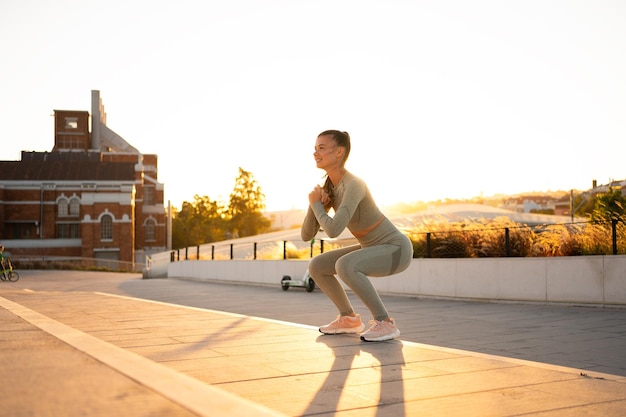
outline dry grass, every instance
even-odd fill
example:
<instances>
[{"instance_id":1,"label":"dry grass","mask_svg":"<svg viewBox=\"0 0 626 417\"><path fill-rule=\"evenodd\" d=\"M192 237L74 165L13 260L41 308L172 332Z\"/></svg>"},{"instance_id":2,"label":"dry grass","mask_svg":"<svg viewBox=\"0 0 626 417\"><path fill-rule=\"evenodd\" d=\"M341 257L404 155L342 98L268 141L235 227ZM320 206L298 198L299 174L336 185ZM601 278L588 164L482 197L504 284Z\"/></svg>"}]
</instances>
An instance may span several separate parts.
<instances>
[{"instance_id":1,"label":"dry grass","mask_svg":"<svg viewBox=\"0 0 626 417\"><path fill-rule=\"evenodd\" d=\"M613 253L611 226L605 224L583 223L531 226L516 223L505 216L493 219L483 219L471 221L453 222L444 219L432 220L402 231L413 241L414 257L459 258L502 257L508 256L519 257L575 256L580 255L608 255ZM278 242L273 246L257 252L257 259L283 259L283 242ZM298 248L289 241L286 249L287 259L308 259L311 255L311 248ZM626 253L626 227L620 225L617 230L617 241L618 253L622 254ZM324 252L355 242L331 241L324 242ZM321 252L318 244L313 247L313 257ZM507 246L507 229L508 231L508 249Z\"/></svg>"},{"instance_id":2,"label":"dry grass","mask_svg":"<svg viewBox=\"0 0 626 417\"><path fill-rule=\"evenodd\" d=\"M537 226L533 227L515 223L504 216L491 220L481 220L469 222L450 222L444 221L421 225L407 232L413 243L416 257L428 256L435 257L491 257L514 256L519 257L542 256L608 255L613 253L612 231L611 224L581 223ZM619 255L626 253L626 227L620 223L617 228L617 246ZM508 251L506 235L508 230Z\"/></svg>"},{"instance_id":3,"label":"dry grass","mask_svg":"<svg viewBox=\"0 0 626 417\"><path fill-rule=\"evenodd\" d=\"M444 218L433 219L406 227L402 230L412 241L415 258L427 257L438 258L528 257L578 256L583 255L613 255L612 227L610 223L600 223L588 222L532 226L516 223L507 217L499 217L494 219L481 219L452 222ZM292 242L288 242L284 245L283 241L262 241L257 243L256 260L308 259L321 253L321 242L317 239L313 246L297 246ZM231 256L229 246L216 244L213 252L205 248L199 253L199 259L229 260ZM626 254L626 225L618 222L616 232L617 254ZM241 245L236 245L234 259L254 259L253 243L249 242ZM355 239L324 241L324 252L356 243ZM194 259L198 257L196 249L188 250L188 259ZM179 254L184 260L184 248Z\"/></svg>"}]
</instances>

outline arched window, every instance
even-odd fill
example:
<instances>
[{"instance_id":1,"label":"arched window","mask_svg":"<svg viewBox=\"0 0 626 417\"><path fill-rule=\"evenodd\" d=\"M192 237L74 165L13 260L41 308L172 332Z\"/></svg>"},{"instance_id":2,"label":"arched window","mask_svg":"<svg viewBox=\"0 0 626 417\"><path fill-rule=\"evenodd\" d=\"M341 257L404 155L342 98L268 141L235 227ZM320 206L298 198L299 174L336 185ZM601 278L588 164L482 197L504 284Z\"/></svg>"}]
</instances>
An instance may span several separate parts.
<instances>
[{"instance_id":1,"label":"arched window","mask_svg":"<svg viewBox=\"0 0 626 417\"><path fill-rule=\"evenodd\" d=\"M101 225L101 240L112 240L113 238L113 220L111 215L107 214L106 214L101 217L100 221Z\"/></svg>"},{"instance_id":2,"label":"arched window","mask_svg":"<svg viewBox=\"0 0 626 417\"><path fill-rule=\"evenodd\" d=\"M154 241L156 240L155 231L156 225L156 221L151 218L146 220L145 225L145 240L148 241Z\"/></svg>"},{"instance_id":3,"label":"arched window","mask_svg":"<svg viewBox=\"0 0 626 417\"><path fill-rule=\"evenodd\" d=\"M72 216L79 216L80 214L80 200L75 197L70 199L69 206L69 215Z\"/></svg>"},{"instance_id":4,"label":"arched window","mask_svg":"<svg viewBox=\"0 0 626 417\"><path fill-rule=\"evenodd\" d=\"M61 217L67 217L68 215L68 203L67 199L63 198L59 199L57 206L58 208L58 216Z\"/></svg>"}]
</instances>

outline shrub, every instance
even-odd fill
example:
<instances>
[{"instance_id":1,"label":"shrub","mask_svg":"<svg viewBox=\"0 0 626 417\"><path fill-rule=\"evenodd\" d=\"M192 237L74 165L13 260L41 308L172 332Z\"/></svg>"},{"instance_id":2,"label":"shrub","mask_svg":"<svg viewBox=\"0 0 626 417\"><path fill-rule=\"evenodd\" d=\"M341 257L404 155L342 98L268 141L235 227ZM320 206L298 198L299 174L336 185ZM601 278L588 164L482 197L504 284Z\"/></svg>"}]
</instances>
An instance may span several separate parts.
<instances>
[{"instance_id":1,"label":"shrub","mask_svg":"<svg viewBox=\"0 0 626 417\"><path fill-rule=\"evenodd\" d=\"M493 219L483 219L471 221L453 222L442 220L426 222L406 231L413 244L415 258L430 256L437 258L466 257L507 257L506 238L506 230L509 230L509 256L521 257L532 256L608 255L613 253L612 234L611 225L606 223L576 223L561 225L545 225L532 227L516 223L505 216ZM617 223L617 241L618 253L626 253L626 225ZM428 246L430 242L430 255Z\"/></svg>"},{"instance_id":2,"label":"shrub","mask_svg":"<svg viewBox=\"0 0 626 417\"><path fill-rule=\"evenodd\" d=\"M575 224L569 225L549 225L541 227L535 233L535 238L532 250L532 256L573 256L582 254L582 248L580 236L582 232L580 226Z\"/></svg>"}]
</instances>

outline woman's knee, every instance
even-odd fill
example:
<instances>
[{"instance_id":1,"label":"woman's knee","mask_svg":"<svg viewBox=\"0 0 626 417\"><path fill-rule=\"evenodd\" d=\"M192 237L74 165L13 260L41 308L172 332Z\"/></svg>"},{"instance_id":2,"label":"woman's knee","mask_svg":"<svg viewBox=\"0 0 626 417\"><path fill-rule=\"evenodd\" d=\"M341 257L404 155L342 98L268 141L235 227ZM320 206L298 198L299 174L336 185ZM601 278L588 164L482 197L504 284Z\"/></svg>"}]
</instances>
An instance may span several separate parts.
<instances>
[{"instance_id":1,"label":"woman's knee","mask_svg":"<svg viewBox=\"0 0 626 417\"><path fill-rule=\"evenodd\" d=\"M309 261L308 270L310 275L314 278L318 277L320 272L320 263L317 257L314 258L313 258Z\"/></svg>"},{"instance_id":2,"label":"woman's knee","mask_svg":"<svg viewBox=\"0 0 626 417\"><path fill-rule=\"evenodd\" d=\"M332 275L333 266L331 260L327 259L323 255L318 255L310 260L308 265L309 273L313 278L320 278L325 275Z\"/></svg>"},{"instance_id":3,"label":"woman's knee","mask_svg":"<svg viewBox=\"0 0 626 417\"><path fill-rule=\"evenodd\" d=\"M354 274L356 265L353 261L352 257L347 255L338 259L335 264L335 269L338 275L345 281L351 277Z\"/></svg>"}]
</instances>

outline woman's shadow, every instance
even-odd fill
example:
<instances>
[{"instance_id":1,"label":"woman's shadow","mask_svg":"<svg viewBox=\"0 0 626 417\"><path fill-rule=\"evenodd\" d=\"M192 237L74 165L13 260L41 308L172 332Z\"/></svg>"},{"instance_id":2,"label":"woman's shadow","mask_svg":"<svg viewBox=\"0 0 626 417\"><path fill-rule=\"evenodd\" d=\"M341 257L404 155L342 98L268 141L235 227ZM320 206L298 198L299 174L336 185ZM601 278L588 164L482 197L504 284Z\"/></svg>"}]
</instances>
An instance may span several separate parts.
<instances>
[{"instance_id":1,"label":"woman's shadow","mask_svg":"<svg viewBox=\"0 0 626 417\"><path fill-rule=\"evenodd\" d=\"M404 393L404 387L402 369L405 364L402 341L394 340L383 342L362 342L357 335L320 335L315 342L326 344L334 356L334 361L323 384L312 399L302 416L324 413L335 412L340 406L342 410L365 408L375 405L367 402L367 396L373 395L371 389L364 395L367 389L360 390L358 386L373 385L367 381L371 378L371 371L378 373L377 381L378 387L377 416L389 415L389 408L393 408L393 415L398 417L405 416ZM363 380L349 379L351 372L361 373L366 378ZM358 404L350 400L359 396L363 397L363 404ZM343 394L348 394L348 390L353 394L347 400L340 402Z\"/></svg>"}]
</instances>

